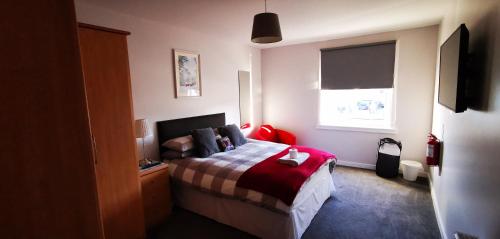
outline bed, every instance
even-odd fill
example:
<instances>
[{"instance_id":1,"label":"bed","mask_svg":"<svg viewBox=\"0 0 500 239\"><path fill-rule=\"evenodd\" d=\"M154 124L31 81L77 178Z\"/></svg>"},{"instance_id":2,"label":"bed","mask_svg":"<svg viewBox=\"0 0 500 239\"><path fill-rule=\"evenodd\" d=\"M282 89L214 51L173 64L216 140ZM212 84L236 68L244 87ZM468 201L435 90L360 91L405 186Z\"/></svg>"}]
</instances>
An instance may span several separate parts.
<instances>
[{"instance_id":1,"label":"bed","mask_svg":"<svg viewBox=\"0 0 500 239\"><path fill-rule=\"evenodd\" d=\"M252 190L244 190L235 186L233 181L239 177L239 172L243 172L254 164L288 147L287 145L249 139L248 143L232 151L218 153L206 158L188 158L169 161L169 169L172 179L172 186L174 201L180 207L262 238L273 238L296 239L301 237L322 205L331 195L335 189L331 175L330 166L333 161L328 161L306 180L300 189L292 204L288 205L277 199ZM161 153L166 150L161 143L173 138L188 135L190 131L194 129L210 127L214 128L226 125L225 113L215 114L156 122ZM213 176L224 170L235 161L243 161L242 165L233 165L232 177L225 178L219 185L219 190L211 190L216 181ZM213 171L210 175L203 174L198 171ZM210 165L210 170L207 170L206 165Z\"/></svg>"}]
</instances>

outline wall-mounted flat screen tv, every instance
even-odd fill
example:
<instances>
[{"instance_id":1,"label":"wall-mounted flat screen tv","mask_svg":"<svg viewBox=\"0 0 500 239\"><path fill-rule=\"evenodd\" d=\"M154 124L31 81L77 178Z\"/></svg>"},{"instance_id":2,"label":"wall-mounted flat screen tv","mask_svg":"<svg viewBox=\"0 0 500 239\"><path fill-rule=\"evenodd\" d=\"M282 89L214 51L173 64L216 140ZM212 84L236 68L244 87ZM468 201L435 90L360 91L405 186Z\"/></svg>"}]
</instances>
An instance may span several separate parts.
<instances>
[{"instance_id":1,"label":"wall-mounted flat screen tv","mask_svg":"<svg viewBox=\"0 0 500 239\"><path fill-rule=\"evenodd\" d=\"M453 32L449 38L440 46L440 62L439 83L438 102L442 105L450 109L456 113L463 112L467 109L466 94L466 64L468 52L468 47L469 33L464 23L457 30Z\"/></svg>"}]
</instances>

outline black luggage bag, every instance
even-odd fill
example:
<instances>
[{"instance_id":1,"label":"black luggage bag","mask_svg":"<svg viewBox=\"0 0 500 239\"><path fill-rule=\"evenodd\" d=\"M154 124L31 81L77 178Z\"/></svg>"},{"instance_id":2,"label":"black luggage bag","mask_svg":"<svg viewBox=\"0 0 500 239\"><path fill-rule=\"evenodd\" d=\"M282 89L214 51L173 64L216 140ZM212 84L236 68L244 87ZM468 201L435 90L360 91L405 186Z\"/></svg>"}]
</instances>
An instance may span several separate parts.
<instances>
[{"instance_id":1,"label":"black luggage bag","mask_svg":"<svg viewBox=\"0 0 500 239\"><path fill-rule=\"evenodd\" d=\"M390 138L384 138L379 140L378 155L376 165L376 174L381 177L388 178L393 178L398 176L399 172L400 158L402 147L401 142L395 140ZM394 152L394 150L391 151L383 149L386 148L394 148L395 145L398 149L399 147L399 152Z\"/></svg>"}]
</instances>

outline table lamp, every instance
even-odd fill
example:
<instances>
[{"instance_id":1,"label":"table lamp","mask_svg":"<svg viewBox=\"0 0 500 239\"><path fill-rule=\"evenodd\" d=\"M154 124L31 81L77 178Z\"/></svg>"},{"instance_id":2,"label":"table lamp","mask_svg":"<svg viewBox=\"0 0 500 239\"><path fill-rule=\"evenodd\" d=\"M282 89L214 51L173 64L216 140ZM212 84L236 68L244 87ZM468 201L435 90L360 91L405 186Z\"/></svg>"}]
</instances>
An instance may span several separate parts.
<instances>
[{"instance_id":1,"label":"table lamp","mask_svg":"<svg viewBox=\"0 0 500 239\"><path fill-rule=\"evenodd\" d=\"M144 144L144 138L145 138L152 135L152 133L147 119L139 119L135 121L135 132L136 138L141 138L142 140L142 147L143 157L139 162L140 166L146 165L151 161L146 158L146 156Z\"/></svg>"}]
</instances>

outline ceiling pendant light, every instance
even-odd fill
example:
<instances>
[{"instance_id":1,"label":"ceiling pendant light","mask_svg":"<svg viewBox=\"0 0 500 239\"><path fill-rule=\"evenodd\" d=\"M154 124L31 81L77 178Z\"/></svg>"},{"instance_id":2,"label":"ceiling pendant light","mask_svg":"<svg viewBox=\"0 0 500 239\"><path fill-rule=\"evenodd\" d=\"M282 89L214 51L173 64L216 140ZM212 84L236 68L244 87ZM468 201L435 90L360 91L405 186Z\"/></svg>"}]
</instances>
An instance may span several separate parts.
<instances>
[{"instance_id":1,"label":"ceiling pendant light","mask_svg":"<svg viewBox=\"0 0 500 239\"><path fill-rule=\"evenodd\" d=\"M251 41L255 43L272 43L281 41L282 39L281 31L278 16L276 13L267 13L267 1L265 0L265 12L257 14L254 16L252 32Z\"/></svg>"}]
</instances>

